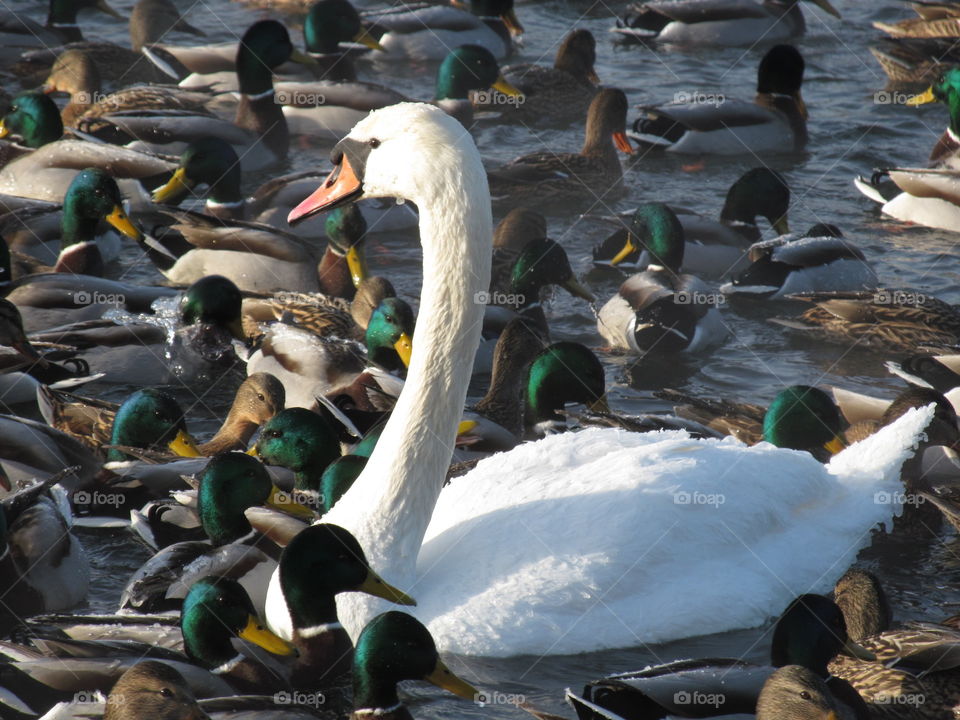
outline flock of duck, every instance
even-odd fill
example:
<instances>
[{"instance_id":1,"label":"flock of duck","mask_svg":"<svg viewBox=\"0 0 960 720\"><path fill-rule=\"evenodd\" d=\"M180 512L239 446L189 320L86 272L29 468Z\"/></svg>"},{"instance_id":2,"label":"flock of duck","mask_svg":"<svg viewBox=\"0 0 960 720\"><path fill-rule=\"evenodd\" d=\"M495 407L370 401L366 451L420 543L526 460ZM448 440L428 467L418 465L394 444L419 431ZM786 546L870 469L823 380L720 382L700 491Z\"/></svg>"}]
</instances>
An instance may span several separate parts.
<instances>
[{"instance_id":1,"label":"flock of duck","mask_svg":"<svg viewBox=\"0 0 960 720\"><path fill-rule=\"evenodd\" d=\"M628 275L603 306L575 274L564 246L548 237L544 214L601 206L624 194L623 160L637 154L734 155L803 151L807 142L803 55L792 43L805 32L804 10L798 0L640 0L611 29L620 37L652 46L764 45L753 101L694 93L632 114L625 92L601 85L594 68L599 44L584 28L558 39L555 65L505 64L524 32L511 0L392 7L359 12L346 0L293 3L307 46L299 51L285 25L272 17L252 23L234 44L185 46L171 40L202 33L167 0L138 0L129 18L132 49L82 38L89 9L123 19L104 0L51 0L45 24L22 13L0 14L0 57L26 90L10 96L0 124L0 362L0 584L0 718L202 718L411 717L396 685L422 679L471 701L489 697L450 671L438 653L493 657L578 653L760 626L776 617L768 666L731 659L683 660L590 682L566 697L581 719L690 717L754 712L760 719L953 718L960 712L960 620L895 625L878 578L851 565L877 529L909 533L911 523L960 525L959 459L960 310L920 290L883 286L865 253L832 224L789 234L790 189L781 174L761 164L732 183L717 221L658 201L609 219L613 231L592 253L597 270ZM544 304L556 286L593 309L604 352L667 360L702 357L728 340L727 303L755 308L781 299L807 303L801 314L773 318L784 329L828 343L871 348L906 385L896 398L872 398L840 388L787 386L765 407L660 390L675 412L632 416L610 408L603 365L593 348L553 337ZM950 121L926 168L887 168L855 184L895 219L960 232L955 160L960 144L960 69L921 59L935 46L893 42L874 53L895 80L931 83L908 103L943 102ZM131 534L153 554L116 593L116 615L63 614L85 601L97 577L73 528ZM535 152L498 166L484 160L469 129L480 123L584 128L580 152ZM371 274L364 247L376 233L418 233L424 267L417 314L384 276ZM361 78L369 56L436 69L435 99L424 104ZM200 443L171 388L188 389L199 407L213 388L228 388L233 402L215 435ZM917 1L920 19L883 27L892 35L955 33L960 4ZM331 148L332 168L277 176L301 141ZM140 387L119 403L85 394L86 384ZM149 265L169 283L130 282ZM275 173L250 194L249 172ZM829 0L811 3L839 18Z\"/></svg>"}]
</instances>

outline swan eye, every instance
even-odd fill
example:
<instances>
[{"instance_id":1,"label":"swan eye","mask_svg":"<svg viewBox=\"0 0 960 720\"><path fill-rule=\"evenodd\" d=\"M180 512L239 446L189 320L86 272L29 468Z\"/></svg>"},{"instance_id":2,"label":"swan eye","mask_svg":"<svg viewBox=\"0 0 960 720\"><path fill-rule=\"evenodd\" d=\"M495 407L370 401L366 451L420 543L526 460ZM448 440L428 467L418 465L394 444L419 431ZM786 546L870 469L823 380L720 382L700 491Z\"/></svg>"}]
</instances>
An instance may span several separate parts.
<instances>
[{"instance_id":1,"label":"swan eye","mask_svg":"<svg viewBox=\"0 0 960 720\"><path fill-rule=\"evenodd\" d=\"M380 146L380 142L377 138L373 138L368 141L369 148L370 147L374 149L378 148Z\"/></svg>"}]
</instances>

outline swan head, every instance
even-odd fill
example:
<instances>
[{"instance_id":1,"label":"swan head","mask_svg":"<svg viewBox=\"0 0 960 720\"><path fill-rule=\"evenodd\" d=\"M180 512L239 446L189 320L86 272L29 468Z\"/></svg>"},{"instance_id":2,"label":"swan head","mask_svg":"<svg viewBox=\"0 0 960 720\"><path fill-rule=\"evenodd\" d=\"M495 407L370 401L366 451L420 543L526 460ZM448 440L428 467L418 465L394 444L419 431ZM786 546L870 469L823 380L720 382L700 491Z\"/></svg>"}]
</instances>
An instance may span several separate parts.
<instances>
[{"instance_id":1,"label":"swan head","mask_svg":"<svg viewBox=\"0 0 960 720\"><path fill-rule=\"evenodd\" d=\"M334 170L317 190L290 212L288 222L293 225L314 215L364 197L395 197L412 201L420 206L434 204L454 187L462 187L475 194L481 190L488 196L485 174L474 142L464 127L437 107L419 103L403 103L372 112L357 124L335 147L332 153Z\"/></svg>"}]
</instances>

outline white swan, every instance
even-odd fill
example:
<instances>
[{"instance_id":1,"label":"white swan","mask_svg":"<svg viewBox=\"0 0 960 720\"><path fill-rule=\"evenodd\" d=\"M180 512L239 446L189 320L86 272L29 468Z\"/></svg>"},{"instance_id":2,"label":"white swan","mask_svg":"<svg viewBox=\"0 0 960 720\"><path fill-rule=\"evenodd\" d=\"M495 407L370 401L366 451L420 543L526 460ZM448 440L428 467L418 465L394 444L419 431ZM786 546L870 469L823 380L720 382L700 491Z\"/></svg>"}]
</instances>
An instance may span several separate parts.
<instances>
[{"instance_id":1,"label":"white swan","mask_svg":"<svg viewBox=\"0 0 960 720\"><path fill-rule=\"evenodd\" d=\"M841 453L826 468L807 454L763 445L749 449L733 440L697 441L678 431L639 435L606 428L553 437L490 458L440 493L480 334L483 308L473 298L489 284L492 227L489 194L479 154L464 127L435 107L406 103L371 113L338 145L341 161L329 180L290 214L293 221L352 196L393 196L411 199L419 208L424 270L417 338L404 391L364 472L324 520L350 529L384 579L419 599L417 611L443 650L495 656L588 651L757 625L780 610L797 593L829 588L870 538L869 529L895 515L899 468L933 410L913 411L875 436ZM338 598L339 617L353 637L379 607L345 594ZM268 592L266 614L273 630L290 636L289 618L275 574ZM895 502L875 503L876 493L887 493Z\"/></svg>"}]
</instances>

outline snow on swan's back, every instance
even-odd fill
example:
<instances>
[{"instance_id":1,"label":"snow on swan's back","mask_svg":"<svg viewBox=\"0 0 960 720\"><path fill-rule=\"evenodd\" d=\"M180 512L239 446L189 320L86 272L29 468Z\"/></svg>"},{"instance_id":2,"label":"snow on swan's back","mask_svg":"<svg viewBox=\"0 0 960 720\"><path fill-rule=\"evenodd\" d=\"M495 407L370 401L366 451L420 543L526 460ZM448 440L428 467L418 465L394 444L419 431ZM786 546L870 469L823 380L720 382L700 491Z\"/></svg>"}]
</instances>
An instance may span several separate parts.
<instances>
[{"instance_id":1,"label":"snow on swan's back","mask_svg":"<svg viewBox=\"0 0 960 720\"><path fill-rule=\"evenodd\" d=\"M423 602L417 611L443 650L473 655L556 654L629 646L759 625L785 607L798 593L826 591L870 541L872 528L899 513L900 468L932 414L929 408L911 412L878 434L845 450L824 467L808 454L764 445L748 449L735 440L695 440L680 431L639 434L604 428L553 436L486 460L441 493L418 560L419 579L412 593Z\"/></svg>"}]
</instances>

